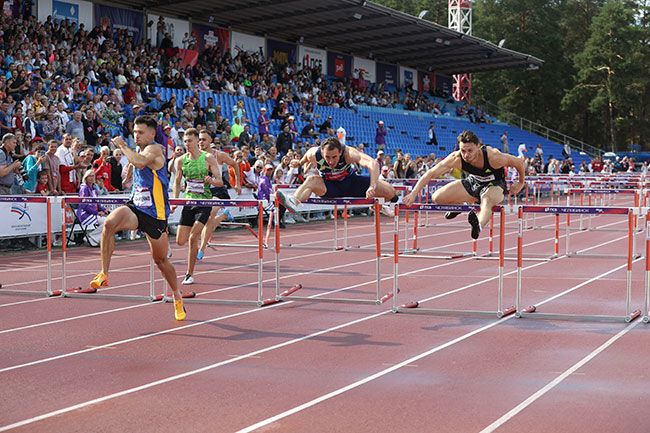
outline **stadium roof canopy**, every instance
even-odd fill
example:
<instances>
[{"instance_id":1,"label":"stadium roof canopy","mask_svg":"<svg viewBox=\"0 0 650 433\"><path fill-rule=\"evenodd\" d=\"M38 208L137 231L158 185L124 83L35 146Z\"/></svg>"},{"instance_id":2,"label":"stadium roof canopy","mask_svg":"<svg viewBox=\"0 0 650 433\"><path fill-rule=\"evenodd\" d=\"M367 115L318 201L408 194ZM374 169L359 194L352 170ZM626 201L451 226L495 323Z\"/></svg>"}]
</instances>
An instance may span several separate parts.
<instances>
[{"instance_id":1,"label":"stadium roof canopy","mask_svg":"<svg viewBox=\"0 0 650 433\"><path fill-rule=\"evenodd\" d=\"M422 70L431 70L445 74L468 73L513 68L537 69L544 62L532 56L502 48L490 42L454 31L442 26L368 1L358 0L124 0L112 0L116 3L158 14L189 19L199 23L210 23L237 31L295 42L302 41L305 45L373 59L381 62L397 64Z\"/></svg>"}]
</instances>

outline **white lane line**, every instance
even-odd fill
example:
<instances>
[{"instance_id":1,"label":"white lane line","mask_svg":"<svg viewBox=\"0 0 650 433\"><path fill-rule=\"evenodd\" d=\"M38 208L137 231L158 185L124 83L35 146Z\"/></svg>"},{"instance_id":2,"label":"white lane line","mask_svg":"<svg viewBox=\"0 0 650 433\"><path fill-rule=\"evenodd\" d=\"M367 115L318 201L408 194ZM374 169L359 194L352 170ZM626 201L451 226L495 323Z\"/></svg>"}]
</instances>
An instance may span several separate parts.
<instances>
[{"instance_id":1,"label":"white lane line","mask_svg":"<svg viewBox=\"0 0 650 433\"><path fill-rule=\"evenodd\" d=\"M148 303L102 311L88 314L34 324L0 331L0 334L7 333L75 320L107 314L150 305L155 305L155 303L148 302ZM376 259L371 260L355 262L328 268L282 276L282 279L322 272L324 270L329 270L372 262ZM256 284L258 282L250 282L205 292L200 292L196 295L203 295L212 293L221 292ZM421 301L422 302L444 296L461 291L473 286L494 280L497 277L486 277L484 281L459 289L429 298ZM363 286L372 283L372 281L334 290L314 297L319 297L328 294L336 293L340 291ZM197 274L205 274L221 272L227 269L236 269L249 265L241 265L198 273ZM421 239L451 234L463 231L462 229L457 231L449 231L442 234L433 234L420 237ZM463 241L438 247L443 248L461 245L472 241ZM303 258L331 253L336 251L325 251L327 252L316 253L300 256ZM548 241L546 239L523 245L530 246ZM133 283L111 287L114 289L133 285ZM292 260L296 258L292 257L279 260L281 261ZM390 279L390 277L385 277L380 281L385 281ZM271 278L262 282L270 282L275 280ZM427 269L433 269L436 267L419 270L423 272ZM0 307L7 306L15 304L0 305ZM460 261L449 262L451 265ZM536 266L531 266L524 269L529 269ZM412 273L401 274L405 276ZM514 249L514 247L505 250ZM512 232L505 235L514 233Z\"/></svg>"},{"instance_id":2,"label":"white lane line","mask_svg":"<svg viewBox=\"0 0 650 433\"><path fill-rule=\"evenodd\" d=\"M471 337L515 317L511 315L490 324L456 338L448 342L405 360L400 363L344 387L338 389L276 415L265 419L259 422L238 431L237 433L248 433L309 408L365 384L382 377L405 366L415 362L434 353L458 343L470 337ZM621 268L619 267L587 280L584 284L595 281L616 271ZM541 265L539 263L533 266ZM633 325L639 322L638 321L632 324Z\"/></svg>"},{"instance_id":3,"label":"white lane line","mask_svg":"<svg viewBox=\"0 0 650 433\"><path fill-rule=\"evenodd\" d=\"M190 376L225 365L229 364L238 360L247 358L252 355L256 356L262 353L302 341L324 333L336 330L372 319L381 316L390 312L392 310L387 310L382 312L333 327L328 330L320 331L313 334L284 342L277 345L258 350L239 357L224 361L194 370L129 389L72 406L24 420L0 428L0 432L19 427L72 411L98 403L142 390L178 379ZM146 336L142 336L122 341L127 342L189 328L203 324L225 319L225 317L214 319L163 331ZM370 377L378 378L401 367L398 366L411 364L415 361L428 355L421 354L388 369L385 374L378 373ZM452 345L482 331L477 330L428 351L432 353ZM412 271L402 275L407 275L442 267L450 265L450 263L444 263L419 270ZM95 348L77 352L81 353L115 346L123 343L117 342L115 343L102 345ZM479 329L485 330L512 318L512 315ZM251 310L230 315L229 317L234 317L255 312L261 310ZM591 279L596 280L617 270L614 269ZM527 269L551 262L544 262L535 264L523 269ZM470 258L459 260L453 263L458 263L472 260L471 256ZM314 298L331 293L328 292L313 296ZM266 308L274 308L284 304L276 304ZM346 290L350 287L336 290L337 291ZM31 365L42 362L29 363ZM440 297L445 295L443 294L434 297ZM508 273L509 274L516 272L516 270ZM468 286L469 287L477 284L475 283ZM64 356L54 357L58 359ZM369 283L363 283L359 285L364 285ZM292 304L288 302L283 305ZM458 289L451 292L458 292ZM387 277L386 280L393 277ZM14 369L17 367L8 367ZM0 370L2 372L8 369Z\"/></svg>"},{"instance_id":4,"label":"white lane line","mask_svg":"<svg viewBox=\"0 0 650 433\"><path fill-rule=\"evenodd\" d=\"M147 303L107 310L76 316L28 325L4 330L0 331L0 335L6 333L29 329L42 326L61 323L74 320L97 316L114 312L119 312L133 308L137 308L156 304L148 301ZM298 276L307 275L317 273L324 271L337 269L343 267L350 267L375 261L375 258L369 260L353 262L328 268L320 268L315 270L282 276L280 279L292 278ZM239 288L257 284L257 280L249 283L244 283L204 292L197 292L197 296L202 295L233 290ZM225 268L216 269L211 271L197 272L196 275L203 274L220 273L225 270L236 269L249 266L250 265L238 265ZM335 251L325 251L327 252L314 253L300 256L302 259L314 256L318 256L337 252ZM108 289L128 287L137 283L129 283L124 285L114 286ZM297 257L289 257L280 260L281 262L295 260ZM265 283L275 281L274 277L262 281ZM335 293L340 290L335 290L326 294ZM272 260L264 264L270 264L274 263ZM372 283L371 282L362 284L363 285ZM453 233L448 231L446 234ZM457 244L448 244L451 246ZM163 281L161 279L154 281ZM13 304L4 304L8 306ZM438 235L429 235L432 236L440 236Z\"/></svg>"},{"instance_id":5,"label":"white lane line","mask_svg":"<svg viewBox=\"0 0 650 433\"><path fill-rule=\"evenodd\" d=\"M636 320L596 349L554 379L521 403L488 426L479 433L489 433L494 431L532 404L541 397L558 385L568 377L593 359L638 325L642 321Z\"/></svg>"},{"instance_id":6,"label":"white lane line","mask_svg":"<svg viewBox=\"0 0 650 433\"><path fill-rule=\"evenodd\" d=\"M250 357L255 356L327 333L360 323L390 313L391 309L311 334L268 347L224 361L145 384L54 411L1 427L0 432L30 424L82 408L143 390L200 373ZM459 337L451 341L435 347L424 353L417 355L394 366L333 392L306 403L291 410L259 422L254 429L258 428L324 401L376 379L438 351L451 346L514 317L509 316ZM615 268L589 280L594 281L616 271ZM205 323L217 321L213 320L180 327L175 330L185 329ZM87 351L116 346L119 342L96 347L98 349L87 349ZM251 310L231 315L233 317L250 313L258 310ZM448 262L431 267L435 268L449 266ZM163 334L174 330L169 330L150 335L152 336ZM549 262L533 264L531 267L549 263ZM273 308L284 304L276 304L266 308ZM134 341L143 338L140 336L129 340ZM472 260L472 257L455 262ZM407 273L410 274L417 273L418 269Z\"/></svg>"},{"instance_id":7,"label":"white lane line","mask_svg":"<svg viewBox=\"0 0 650 433\"><path fill-rule=\"evenodd\" d=\"M113 258L114 259L127 258L144 255L150 256L146 242L143 238L141 242L147 249L146 251L136 252L131 254L125 253L126 247L123 249L117 249ZM41 259L45 260L47 256L46 252L36 251L35 254L29 254L34 259ZM94 262L98 260L97 258L90 258L92 259L72 260L66 263L68 264ZM332 229L328 230L319 230L308 233L311 235L325 233L332 233ZM366 226L358 225L349 225L347 230L356 230L362 228L367 228ZM29 270L46 267L47 269L47 264L39 265L32 265L28 265ZM302 237L305 235L296 233L294 234L288 234L283 236L283 238ZM16 272L16 269L12 267L7 269L0 269L0 273L7 272ZM332 239L325 239L323 240L313 241L316 243L332 241ZM182 247L177 249L180 250L186 250ZM233 242L238 242L238 240L234 238ZM245 236L241 236L245 239L249 238ZM131 245L135 249L135 244ZM91 250L93 249L89 248L87 249ZM371 236L372 234L367 235Z\"/></svg>"}]
</instances>

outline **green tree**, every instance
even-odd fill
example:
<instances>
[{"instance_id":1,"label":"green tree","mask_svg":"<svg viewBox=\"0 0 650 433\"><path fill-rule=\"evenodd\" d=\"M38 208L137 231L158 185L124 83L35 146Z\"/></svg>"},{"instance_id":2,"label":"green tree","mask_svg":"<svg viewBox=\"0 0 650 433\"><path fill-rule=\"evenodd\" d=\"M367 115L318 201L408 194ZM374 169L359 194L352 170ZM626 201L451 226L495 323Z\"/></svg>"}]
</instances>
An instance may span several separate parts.
<instances>
[{"instance_id":1,"label":"green tree","mask_svg":"<svg viewBox=\"0 0 650 433\"><path fill-rule=\"evenodd\" d=\"M605 134L602 138L612 151L625 148L621 144L632 139L632 130L637 124L634 113L639 107L638 97L640 88L644 85L638 79L642 71L643 54L639 44L640 30L636 23L636 10L631 4L615 0L607 0L593 20L590 29L591 34L582 51L574 57L577 70L577 81L574 87L569 90L563 100L563 107L582 106L587 103L587 110L603 122Z\"/></svg>"}]
</instances>

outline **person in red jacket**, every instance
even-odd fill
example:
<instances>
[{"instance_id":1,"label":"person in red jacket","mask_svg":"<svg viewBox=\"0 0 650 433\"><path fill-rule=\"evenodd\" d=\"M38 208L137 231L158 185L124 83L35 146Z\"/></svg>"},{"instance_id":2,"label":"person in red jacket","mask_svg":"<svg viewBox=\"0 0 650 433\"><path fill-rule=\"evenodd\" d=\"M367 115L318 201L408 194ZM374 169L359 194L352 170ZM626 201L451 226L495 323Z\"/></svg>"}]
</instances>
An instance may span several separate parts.
<instances>
[{"instance_id":1,"label":"person in red jacket","mask_svg":"<svg viewBox=\"0 0 650 433\"><path fill-rule=\"evenodd\" d=\"M103 146L101 149L100 156L93 164L93 168L95 172L97 179L103 178L106 189L110 192L114 191L116 189L112 186L111 181L112 167L107 158L110 156L110 148L107 146Z\"/></svg>"}]
</instances>

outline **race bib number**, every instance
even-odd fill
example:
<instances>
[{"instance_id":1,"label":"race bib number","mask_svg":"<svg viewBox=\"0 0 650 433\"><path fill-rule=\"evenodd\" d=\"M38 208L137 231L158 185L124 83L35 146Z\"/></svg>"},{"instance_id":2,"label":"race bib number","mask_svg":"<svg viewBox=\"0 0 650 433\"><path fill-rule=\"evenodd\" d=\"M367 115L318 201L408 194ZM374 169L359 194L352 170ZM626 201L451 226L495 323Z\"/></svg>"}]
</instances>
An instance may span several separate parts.
<instances>
[{"instance_id":1,"label":"race bib number","mask_svg":"<svg viewBox=\"0 0 650 433\"><path fill-rule=\"evenodd\" d=\"M149 188L141 187L136 187L134 193L133 200L134 204L138 207L145 208L149 207L153 205L152 197Z\"/></svg>"},{"instance_id":2,"label":"race bib number","mask_svg":"<svg viewBox=\"0 0 650 433\"><path fill-rule=\"evenodd\" d=\"M205 184L203 180L192 179L188 179L186 182L186 191L190 193L201 194L205 193Z\"/></svg>"},{"instance_id":3,"label":"race bib number","mask_svg":"<svg viewBox=\"0 0 650 433\"><path fill-rule=\"evenodd\" d=\"M477 181L485 183L486 182L490 182L495 180L495 176L492 174L493 175L486 176L482 176L472 175Z\"/></svg>"}]
</instances>

